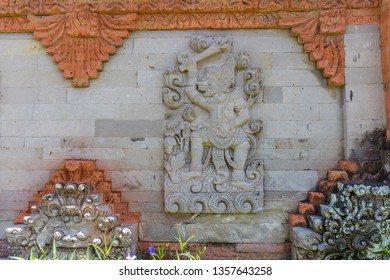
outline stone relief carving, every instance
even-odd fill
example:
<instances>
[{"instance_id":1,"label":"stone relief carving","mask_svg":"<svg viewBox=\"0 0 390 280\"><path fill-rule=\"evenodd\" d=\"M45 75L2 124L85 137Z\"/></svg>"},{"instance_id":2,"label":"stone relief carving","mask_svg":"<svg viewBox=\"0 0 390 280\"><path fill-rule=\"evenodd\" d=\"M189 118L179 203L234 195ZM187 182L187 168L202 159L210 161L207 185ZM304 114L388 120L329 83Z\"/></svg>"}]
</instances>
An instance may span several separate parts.
<instances>
[{"instance_id":1,"label":"stone relief carving","mask_svg":"<svg viewBox=\"0 0 390 280\"><path fill-rule=\"evenodd\" d=\"M237 55L225 52L232 47L229 38L212 39L204 37L195 37L191 39L192 54L178 54L179 68L164 72L164 82L166 86L163 91L163 99L166 106L173 110L166 114L166 127L164 143L164 167L166 172L164 184L165 194L165 211L170 212L215 213L249 213L261 211L263 203L263 162L252 158L258 136L262 129L260 120L252 120L250 116L250 108L262 93L261 69L249 67L250 61L249 54L242 52ZM237 79L243 80L242 86L237 86ZM217 64L209 59L220 60Z\"/></svg>"},{"instance_id":2,"label":"stone relief carving","mask_svg":"<svg viewBox=\"0 0 390 280\"><path fill-rule=\"evenodd\" d=\"M348 184L338 183L338 193L332 195L329 205L321 205L321 216L309 216L308 219L310 228L294 227L291 232L293 259L373 259L380 260L389 259L390 255L383 249L390 245L390 189L388 185L380 183L366 184Z\"/></svg>"},{"instance_id":3,"label":"stone relief carving","mask_svg":"<svg viewBox=\"0 0 390 280\"><path fill-rule=\"evenodd\" d=\"M99 246L104 246L104 242L114 244L109 256L113 259L124 259L130 251L132 233L130 229L124 226L119 226L119 215L113 215L109 204L103 204L102 193L91 193L91 185L82 183L56 183L54 186L54 192L43 196L41 203L36 206L31 207L32 216L24 216L24 227L15 227L6 229L7 238L10 245L9 250L11 255L25 258L29 258L30 254L36 254L41 253L42 249L51 253L50 249L55 241L57 250L57 258L68 257L75 253L77 258L81 258L86 255L89 244L95 244Z\"/></svg>"}]
</instances>

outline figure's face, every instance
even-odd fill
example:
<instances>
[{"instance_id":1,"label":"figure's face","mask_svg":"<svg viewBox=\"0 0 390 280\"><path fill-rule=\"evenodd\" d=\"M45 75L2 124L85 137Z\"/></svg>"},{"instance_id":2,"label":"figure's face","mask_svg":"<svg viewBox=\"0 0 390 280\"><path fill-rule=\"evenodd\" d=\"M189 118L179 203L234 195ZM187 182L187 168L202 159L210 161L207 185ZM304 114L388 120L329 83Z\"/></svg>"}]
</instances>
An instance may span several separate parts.
<instances>
[{"instance_id":1,"label":"figure's face","mask_svg":"<svg viewBox=\"0 0 390 280\"><path fill-rule=\"evenodd\" d=\"M217 92L217 87L216 83L211 80L212 79L207 79L206 75L204 78L196 83L198 91L205 97L210 97L214 96Z\"/></svg>"}]
</instances>

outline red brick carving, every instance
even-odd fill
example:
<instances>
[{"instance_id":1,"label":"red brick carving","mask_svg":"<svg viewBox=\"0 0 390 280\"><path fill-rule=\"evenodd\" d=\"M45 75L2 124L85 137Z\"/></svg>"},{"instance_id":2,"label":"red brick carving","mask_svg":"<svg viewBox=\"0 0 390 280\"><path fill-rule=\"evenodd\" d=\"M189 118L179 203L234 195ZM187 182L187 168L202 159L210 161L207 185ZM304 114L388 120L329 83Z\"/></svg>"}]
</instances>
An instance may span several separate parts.
<instances>
[{"instance_id":1,"label":"red brick carving","mask_svg":"<svg viewBox=\"0 0 390 280\"><path fill-rule=\"evenodd\" d=\"M121 193L112 191L111 182L109 181L105 181L104 172L96 169L96 162L93 160L66 160L61 165L58 170L54 171L51 176L50 181L46 183L44 189L33 195L33 197L28 208L21 212L14 221L15 224L23 223L23 217L30 214L30 207L39 203L44 195L53 192L53 184L61 182L88 183L92 184L92 191L96 193L102 193L105 204L106 203L112 204L114 214L120 214L121 218L121 223L133 223L139 221L139 213L129 213L127 203L121 201Z\"/></svg>"},{"instance_id":2,"label":"red brick carving","mask_svg":"<svg viewBox=\"0 0 390 280\"><path fill-rule=\"evenodd\" d=\"M168 0L48 0L0 0L0 32L33 32L36 39L41 40L43 46L47 47L47 52L52 55L60 70L64 71L64 77L73 79L74 87L85 87L89 85L89 79L96 78L103 67L103 62L108 61L110 56L116 52L116 48L122 45L122 39L127 38L129 30L213 29L272 28L292 28L293 35L298 36L298 42L304 45L305 52L310 53L311 60L316 61L318 69L323 69L323 76L329 78L329 84L335 86L344 85L344 55L343 35L347 19L354 20L353 10L377 8L380 0L222 0L204 0L190 1ZM378 19L376 14L373 19Z\"/></svg>"}]
</instances>

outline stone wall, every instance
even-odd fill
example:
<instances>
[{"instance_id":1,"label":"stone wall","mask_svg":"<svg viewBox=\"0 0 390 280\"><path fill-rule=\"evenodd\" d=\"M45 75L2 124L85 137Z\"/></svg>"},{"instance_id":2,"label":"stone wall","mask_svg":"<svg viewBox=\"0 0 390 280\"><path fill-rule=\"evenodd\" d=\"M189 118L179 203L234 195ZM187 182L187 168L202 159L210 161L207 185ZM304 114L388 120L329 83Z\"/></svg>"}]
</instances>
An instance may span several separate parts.
<instances>
[{"instance_id":1,"label":"stone wall","mask_svg":"<svg viewBox=\"0 0 390 280\"><path fill-rule=\"evenodd\" d=\"M140 212L139 241L153 241L174 240L177 228L196 237L194 241L237 243L258 243L281 244L288 239L288 214L296 211L298 203L307 197L307 192L316 190L318 180L324 177L328 169L334 168L345 153L349 154L352 146L365 132L384 125L383 86L380 73L380 56L379 31L377 25L349 26L345 37L346 53L346 86L342 88L329 87L322 74L287 29L216 31L166 31L132 32L131 36L110 60L97 80L92 80L89 88L72 88L72 81L63 78L56 65L30 34L0 34L0 238L4 238L4 231L27 205L34 193L43 188L53 170L57 169L64 159L94 159L99 170L105 170L106 180L111 180L113 190L122 192L122 200L128 202L129 212ZM264 128L256 155L264 160L265 176L265 208L262 213L251 215L216 215L164 214L163 209L163 154L162 143L165 108L162 102L163 71L175 65L177 53L188 50L190 37L196 34L211 36L232 36L234 52L247 51L252 58L251 65L262 67L264 91L261 101L253 106L252 115L263 120Z\"/></svg>"}]
</instances>

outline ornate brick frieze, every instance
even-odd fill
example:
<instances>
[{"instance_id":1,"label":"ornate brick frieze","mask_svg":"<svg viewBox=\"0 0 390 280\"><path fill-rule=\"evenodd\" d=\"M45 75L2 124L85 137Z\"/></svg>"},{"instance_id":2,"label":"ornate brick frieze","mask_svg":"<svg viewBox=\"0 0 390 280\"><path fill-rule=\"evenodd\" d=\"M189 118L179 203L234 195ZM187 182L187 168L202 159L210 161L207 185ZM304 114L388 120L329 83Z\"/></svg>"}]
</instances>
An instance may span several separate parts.
<instances>
[{"instance_id":1,"label":"ornate brick frieze","mask_svg":"<svg viewBox=\"0 0 390 280\"><path fill-rule=\"evenodd\" d=\"M311 60L316 61L318 69L323 69L323 76L329 78L329 85L334 86L344 85L344 52L343 37L347 20L352 17L354 10L379 8L380 0L236 0L232 1L208 0L189 1L167 0L45 0L0 0L0 32L33 32L36 39L41 41L66 78L72 78L74 87L85 87L89 85L89 79L98 77L98 72L103 69L103 62L108 61L110 56L116 52L116 48L122 46L122 40L127 37L129 31L144 30L215 29L268 28L292 28L292 34L298 37L298 42L304 45L305 52L310 53Z\"/></svg>"}]
</instances>

